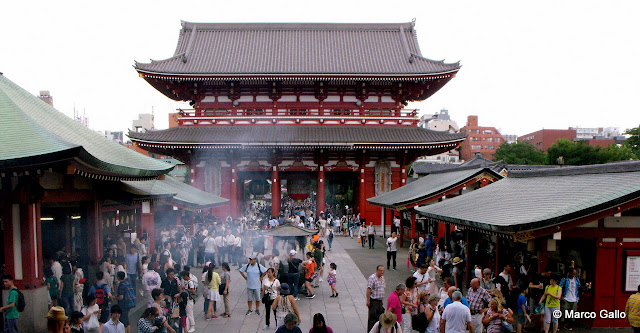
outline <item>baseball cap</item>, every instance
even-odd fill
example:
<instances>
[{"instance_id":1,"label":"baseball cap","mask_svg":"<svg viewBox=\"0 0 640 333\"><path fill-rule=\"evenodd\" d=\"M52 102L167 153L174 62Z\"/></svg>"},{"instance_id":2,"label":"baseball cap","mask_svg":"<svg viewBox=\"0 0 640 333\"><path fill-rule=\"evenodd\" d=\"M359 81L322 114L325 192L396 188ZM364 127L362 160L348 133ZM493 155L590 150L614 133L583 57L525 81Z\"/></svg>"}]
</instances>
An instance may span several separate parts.
<instances>
[{"instance_id":1,"label":"baseball cap","mask_svg":"<svg viewBox=\"0 0 640 333\"><path fill-rule=\"evenodd\" d=\"M294 256L298 253L297 252L296 250L291 250L289 253L289 255Z\"/></svg>"}]
</instances>

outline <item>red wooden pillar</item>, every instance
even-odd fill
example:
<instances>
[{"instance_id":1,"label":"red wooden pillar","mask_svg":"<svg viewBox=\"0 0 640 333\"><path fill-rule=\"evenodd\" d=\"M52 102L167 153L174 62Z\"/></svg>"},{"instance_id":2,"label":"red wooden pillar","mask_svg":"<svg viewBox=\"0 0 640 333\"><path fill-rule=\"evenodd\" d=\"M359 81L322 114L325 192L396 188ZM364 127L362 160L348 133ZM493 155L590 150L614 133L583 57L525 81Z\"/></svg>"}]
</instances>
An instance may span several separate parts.
<instances>
[{"instance_id":1,"label":"red wooden pillar","mask_svg":"<svg viewBox=\"0 0 640 333\"><path fill-rule=\"evenodd\" d=\"M411 238L415 238L416 236L416 213L414 209L411 209Z\"/></svg>"},{"instance_id":2,"label":"red wooden pillar","mask_svg":"<svg viewBox=\"0 0 640 333\"><path fill-rule=\"evenodd\" d=\"M358 197L359 207L360 219L366 219L365 206L366 202L365 193L365 166L364 161L361 161L359 168L359 174L360 172L359 181Z\"/></svg>"},{"instance_id":3,"label":"red wooden pillar","mask_svg":"<svg viewBox=\"0 0 640 333\"><path fill-rule=\"evenodd\" d=\"M102 257L103 253L103 244L101 235L102 227L102 217L100 211L100 201L96 199L93 204L88 210L87 216L89 225L88 228L89 232L88 237L89 254L90 262L97 264Z\"/></svg>"},{"instance_id":4,"label":"red wooden pillar","mask_svg":"<svg viewBox=\"0 0 640 333\"><path fill-rule=\"evenodd\" d=\"M316 199L317 203L316 214L319 217L321 211L324 211L325 207L325 177L324 164L322 160L321 161L318 168L317 187L317 192L316 190L317 195Z\"/></svg>"},{"instance_id":5,"label":"red wooden pillar","mask_svg":"<svg viewBox=\"0 0 640 333\"><path fill-rule=\"evenodd\" d=\"M237 165L234 160L231 164L231 211L230 216L234 219L238 217L238 183L237 170Z\"/></svg>"},{"instance_id":6,"label":"red wooden pillar","mask_svg":"<svg viewBox=\"0 0 640 333\"><path fill-rule=\"evenodd\" d=\"M276 218L280 215L280 178L279 174L278 165L274 164L272 167L272 184L271 188L272 198L272 210L271 214Z\"/></svg>"}]
</instances>

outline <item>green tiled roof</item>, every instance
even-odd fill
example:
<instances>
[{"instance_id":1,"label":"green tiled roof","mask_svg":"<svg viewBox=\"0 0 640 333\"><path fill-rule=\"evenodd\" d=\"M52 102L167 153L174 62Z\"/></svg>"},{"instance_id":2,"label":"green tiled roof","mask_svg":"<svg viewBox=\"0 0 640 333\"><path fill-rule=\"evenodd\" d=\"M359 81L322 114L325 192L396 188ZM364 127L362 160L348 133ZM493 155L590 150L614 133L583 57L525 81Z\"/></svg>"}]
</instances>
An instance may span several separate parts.
<instances>
[{"instance_id":1,"label":"green tiled roof","mask_svg":"<svg viewBox=\"0 0 640 333\"><path fill-rule=\"evenodd\" d=\"M145 156L109 140L63 114L0 74L0 116L2 120L0 126L0 162L0 168L19 167L54 162L74 158L87 168L86 172L122 178L154 177L168 172L174 167L167 163Z\"/></svg>"},{"instance_id":2,"label":"green tiled roof","mask_svg":"<svg viewBox=\"0 0 640 333\"><path fill-rule=\"evenodd\" d=\"M431 205L416 208L417 213L441 221L498 232L511 233L538 229L558 225L594 214L640 197L640 162L635 161L599 165L525 171L511 171L507 178L466 194Z\"/></svg>"},{"instance_id":3,"label":"green tiled roof","mask_svg":"<svg viewBox=\"0 0 640 333\"><path fill-rule=\"evenodd\" d=\"M198 209L222 205L228 202L228 199L225 199L211 193L206 192L189 185L181 182L170 176L165 176L165 179L158 179L142 181L122 181L127 187L125 190L133 194L143 196L165 196L169 194L174 194L172 199L178 204Z\"/></svg>"},{"instance_id":4,"label":"green tiled roof","mask_svg":"<svg viewBox=\"0 0 640 333\"><path fill-rule=\"evenodd\" d=\"M498 174L489 168L483 168L476 166L462 168L459 167L455 169L431 173L416 180L406 185L372 198L367 199L368 202L374 205L395 209L401 206L404 206L421 201L445 192L462 184L478 175L486 172L493 175L498 178L503 178Z\"/></svg>"}]
</instances>

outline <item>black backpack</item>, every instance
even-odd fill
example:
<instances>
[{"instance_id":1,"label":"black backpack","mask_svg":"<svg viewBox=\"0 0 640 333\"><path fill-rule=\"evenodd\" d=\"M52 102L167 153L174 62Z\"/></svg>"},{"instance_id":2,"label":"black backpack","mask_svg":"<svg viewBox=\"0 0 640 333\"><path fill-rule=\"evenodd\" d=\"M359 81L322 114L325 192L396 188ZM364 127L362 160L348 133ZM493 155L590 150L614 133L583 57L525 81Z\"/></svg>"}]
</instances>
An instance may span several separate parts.
<instances>
[{"instance_id":1,"label":"black backpack","mask_svg":"<svg viewBox=\"0 0 640 333\"><path fill-rule=\"evenodd\" d=\"M398 326L399 328L397 321L392 329L392 332L394 333L398 332ZM378 328L378 333L380 333L382 328L382 324L380 322Z\"/></svg>"},{"instance_id":2,"label":"black backpack","mask_svg":"<svg viewBox=\"0 0 640 333\"><path fill-rule=\"evenodd\" d=\"M22 312L25 310L26 304L24 296L22 292L16 288L14 288L18 294L18 300L16 306L18 312Z\"/></svg>"}]
</instances>

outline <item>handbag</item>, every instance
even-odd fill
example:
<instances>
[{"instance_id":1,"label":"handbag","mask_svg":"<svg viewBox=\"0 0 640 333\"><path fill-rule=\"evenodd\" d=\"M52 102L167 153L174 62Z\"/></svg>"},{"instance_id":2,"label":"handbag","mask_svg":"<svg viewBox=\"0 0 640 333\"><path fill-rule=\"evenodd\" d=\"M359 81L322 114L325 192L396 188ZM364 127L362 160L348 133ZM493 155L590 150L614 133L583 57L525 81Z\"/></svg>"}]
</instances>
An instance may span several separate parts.
<instances>
[{"instance_id":1,"label":"handbag","mask_svg":"<svg viewBox=\"0 0 640 333\"><path fill-rule=\"evenodd\" d=\"M224 291L226 288L226 283L221 283L219 286L219 295L224 295Z\"/></svg>"},{"instance_id":2,"label":"handbag","mask_svg":"<svg viewBox=\"0 0 640 333\"><path fill-rule=\"evenodd\" d=\"M84 325L85 329L90 330L94 330L99 328L100 324L97 315L91 315L91 316L87 323Z\"/></svg>"},{"instance_id":3,"label":"handbag","mask_svg":"<svg viewBox=\"0 0 640 333\"><path fill-rule=\"evenodd\" d=\"M180 317L180 313L179 308L177 305L173 307L172 312L172 318L178 318Z\"/></svg>"}]
</instances>

